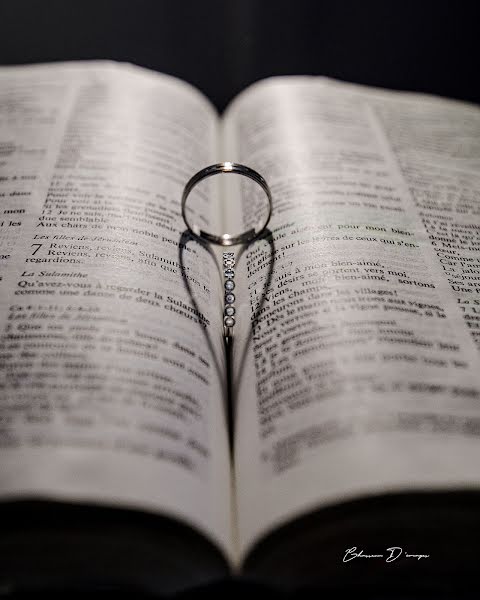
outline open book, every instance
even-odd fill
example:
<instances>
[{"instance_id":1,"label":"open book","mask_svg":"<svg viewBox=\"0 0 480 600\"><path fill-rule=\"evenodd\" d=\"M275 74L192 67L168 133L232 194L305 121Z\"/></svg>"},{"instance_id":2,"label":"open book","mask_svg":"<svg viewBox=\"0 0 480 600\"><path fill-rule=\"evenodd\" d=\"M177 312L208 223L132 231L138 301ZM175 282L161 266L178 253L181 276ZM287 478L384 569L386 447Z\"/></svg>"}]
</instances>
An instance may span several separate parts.
<instances>
[{"instance_id":1,"label":"open book","mask_svg":"<svg viewBox=\"0 0 480 600\"><path fill-rule=\"evenodd\" d=\"M239 572L288 583L333 580L349 574L358 580L386 563L392 547L403 550L396 564L427 579L448 556L436 528L455 513L466 529L477 522L474 495L480 485L480 110L469 104L419 95L370 89L316 77L281 77L259 82L238 96L221 117L201 93L180 80L128 65L98 62L1 68L0 75L0 414L1 588L14 589L87 581L169 591ZM222 336L223 284L219 258L186 234L179 203L185 182L200 168L224 160L244 163L263 175L273 191L271 233L242 251L236 266L237 321L232 366L235 395L233 449L230 453L225 395L225 356ZM206 198L205 224L221 217ZM358 553L378 555L362 561Z\"/></svg>"}]
</instances>

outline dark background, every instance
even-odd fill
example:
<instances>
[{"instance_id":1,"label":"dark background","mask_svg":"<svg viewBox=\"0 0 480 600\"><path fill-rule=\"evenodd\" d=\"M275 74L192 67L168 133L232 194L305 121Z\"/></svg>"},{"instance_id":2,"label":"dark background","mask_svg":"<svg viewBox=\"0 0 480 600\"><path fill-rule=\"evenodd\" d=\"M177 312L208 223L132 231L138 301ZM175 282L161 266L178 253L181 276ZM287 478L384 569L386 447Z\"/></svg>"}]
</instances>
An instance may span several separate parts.
<instances>
[{"instance_id":1,"label":"dark background","mask_svg":"<svg viewBox=\"0 0 480 600\"><path fill-rule=\"evenodd\" d=\"M387 0L329 0L182 0L109 0L52 0L46 1L0 0L0 65L102 58L130 62L179 77L193 84L205 93L221 111L236 94L254 81L273 75L316 74L374 86L431 93L480 103L479 51L480 43L480 3L423 0L395 2ZM205 597L218 592L224 597L237 598L260 591L241 582L225 583L204 592ZM304 598L328 598L337 596L330 590L312 590L300 595ZM385 597L406 598L399 591L392 590ZM279 597L271 591L261 590L264 598ZM185 598L199 598L199 590L181 596ZM358 590L352 590L352 597L359 597Z\"/></svg>"},{"instance_id":2,"label":"dark background","mask_svg":"<svg viewBox=\"0 0 480 600\"><path fill-rule=\"evenodd\" d=\"M106 58L130 62L180 77L197 86L222 110L235 95L253 81L272 75L299 74L319 74L354 82L397 89L427 92L480 103L479 53L480 41L480 10L477 2L414 0L393 1L351 0L182 0L96 0L51 0L47 1L3 0L0 5L0 65L66 60Z\"/></svg>"}]
</instances>

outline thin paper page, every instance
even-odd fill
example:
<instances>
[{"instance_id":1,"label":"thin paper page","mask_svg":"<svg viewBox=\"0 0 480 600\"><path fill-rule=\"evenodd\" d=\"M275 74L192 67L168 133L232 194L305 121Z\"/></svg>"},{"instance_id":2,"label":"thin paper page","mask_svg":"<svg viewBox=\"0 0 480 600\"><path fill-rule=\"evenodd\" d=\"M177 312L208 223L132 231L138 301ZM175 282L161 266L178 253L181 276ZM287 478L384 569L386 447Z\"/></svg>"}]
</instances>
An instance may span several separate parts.
<instances>
[{"instance_id":1,"label":"thin paper page","mask_svg":"<svg viewBox=\"0 0 480 600\"><path fill-rule=\"evenodd\" d=\"M254 333L241 379L236 436L236 469L240 542L243 555L263 533L296 515L319 506L370 493L392 490L479 486L480 381L476 326L479 285L478 216L480 110L469 105L413 95L392 94L313 78L278 78L258 84L235 100L226 117L226 137L230 155L258 170L270 183L274 200L273 230L275 249L273 273L262 304L271 254L266 245L248 250L238 275L250 312Z\"/></svg>"},{"instance_id":2,"label":"thin paper page","mask_svg":"<svg viewBox=\"0 0 480 600\"><path fill-rule=\"evenodd\" d=\"M196 243L180 241L184 225L179 213L183 185L195 171L212 161L216 152L217 118L213 107L197 92L185 83L126 65L73 63L54 66L8 68L0 70L0 192L2 197L0 326L1 330L1 414L0 498L42 497L103 503L157 511L188 521L230 552L230 473L223 398L220 289L210 256ZM201 212L207 225L212 215L207 201ZM186 281L196 302L188 296ZM205 340L210 335L212 354Z\"/></svg>"}]
</instances>

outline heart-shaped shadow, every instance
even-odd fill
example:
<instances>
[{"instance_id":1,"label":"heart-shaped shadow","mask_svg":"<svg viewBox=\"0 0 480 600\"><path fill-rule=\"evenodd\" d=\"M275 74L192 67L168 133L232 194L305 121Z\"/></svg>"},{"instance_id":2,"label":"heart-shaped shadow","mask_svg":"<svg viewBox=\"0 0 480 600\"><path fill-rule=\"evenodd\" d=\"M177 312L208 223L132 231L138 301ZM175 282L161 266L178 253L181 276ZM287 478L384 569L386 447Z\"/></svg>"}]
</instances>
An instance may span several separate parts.
<instances>
[{"instance_id":1,"label":"heart-shaped shadow","mask_svg":"<svg viewBox=\"0 0 480 600\"><path fill-rule=\"evenodd\" d=\"M224 391L229 434L230 446L232 451L235 422L235 417L237 402L237 392L244 368L249 347L251 343L254 329L251 321L247 338L243 340L237 367L235 374L232 366L233 350L233 345L238 343L238 337L230 338L225 344L225 357L226 371L222 368L220 359L216 355L213 342L207 328L199 325L203 333L218 377ZM186 275L186 270L184 262L184 255L187 244L191 242L198 244L208 252L216 268L221 288L223 288L223 270L212 248L209 244L185 230L180 236L179 247L179 260L183 281L187 292L196 311L201 312L189 281ZM236 257L236 264L237 272L242 257L247 250L260 243L267 243L270 248L270 256L269 267L260 298L260 302L256 304L255 314L261 313L266 297L266 293L270 286L273 272L275 252L275 246L272 232L267 228L257 239L247 244L242 245ZM223 306L219 306L219 311L223 311Z\"/></svg>"}]
</instances>

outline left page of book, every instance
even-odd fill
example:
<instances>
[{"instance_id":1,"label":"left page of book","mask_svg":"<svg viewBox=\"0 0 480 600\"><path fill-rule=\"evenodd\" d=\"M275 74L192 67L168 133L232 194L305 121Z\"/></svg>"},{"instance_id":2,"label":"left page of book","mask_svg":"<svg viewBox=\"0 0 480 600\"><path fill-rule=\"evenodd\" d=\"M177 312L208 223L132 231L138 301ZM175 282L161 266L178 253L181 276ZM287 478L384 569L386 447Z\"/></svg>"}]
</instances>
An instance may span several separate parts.
<instances>
[{"instance_id":1,"label":"left page of book","mask_svg":"<svg viewBox=\"0 0 480 600\"><path fill-rule=\"evenodd\" d=\"M184 184L194 172L215 160L218 122L215 110L201 94L184 82L128 65L98 62L2 68L0 77L0 499L52 499L89 502L155 511L180 519L203 532L228 554L231 548L230 467L223 401L223 356L219 282L212 276L211 257L197 244L185 241L179 203ZM203 214L207 222L216 217L206 199Z\"/></svg>"}]
</instances>

